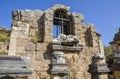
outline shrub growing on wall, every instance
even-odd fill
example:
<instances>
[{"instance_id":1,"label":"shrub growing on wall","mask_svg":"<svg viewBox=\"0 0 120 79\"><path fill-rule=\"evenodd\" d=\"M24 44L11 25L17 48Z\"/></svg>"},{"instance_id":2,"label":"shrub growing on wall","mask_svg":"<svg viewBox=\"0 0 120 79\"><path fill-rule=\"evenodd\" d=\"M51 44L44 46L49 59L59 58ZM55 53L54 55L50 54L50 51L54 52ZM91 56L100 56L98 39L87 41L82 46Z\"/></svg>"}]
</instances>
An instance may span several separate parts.
<instances>
[{"instance_id":1,"label":"shrub growing on wall","mask_svg":"<svg viewBox=\"0 0 120 79\"><path fill-rule=\"evenodd\" d=\"M112 50L111 46L104 46L105 57L106 56L107 56L111 54L112 54Z\"/></svg>"},{"instance_id":2,"label":"shrub growing on wall","mask_svg":"<svg viewBox=\"0 0 120 79\"><path fill-rule=\"evenodd\" d=\"M10 38L10 30L7 30L3 28L1 28L0 31L0 42L9 42Z\"/></svg>"},{"instance_id":3,"label":"shrub growing on wall","mask_svg":"<svg viewBox=\"0 0 120 79\"><path fill-rule=\"evenodd\" d=\"M31 42L36 43L41 41L40 34L39 36L39 32L38 29L35 33L35 36L31 38Z\"/></svg>"}]
</instances>

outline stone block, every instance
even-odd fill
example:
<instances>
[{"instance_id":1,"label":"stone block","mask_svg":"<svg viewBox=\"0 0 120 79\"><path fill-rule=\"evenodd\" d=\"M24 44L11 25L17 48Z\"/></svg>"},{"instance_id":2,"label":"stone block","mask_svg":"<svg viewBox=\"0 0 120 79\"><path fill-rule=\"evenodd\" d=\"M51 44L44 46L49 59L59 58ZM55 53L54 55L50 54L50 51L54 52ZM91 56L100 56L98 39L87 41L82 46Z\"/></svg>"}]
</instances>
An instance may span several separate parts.
<instances>
[{"instance_id":1,"label":"stone block","mask_svg":"<svg viewBox=\"0 0 120 79\"><path fill-rule=\"evenodd\" d=\"M55 11L55 10L60 8L64 9L68 11L70 8L69 6L65 6L60 4L55 4L57 5L54 5L51 9Z\"/></svg>"},{"instance_id":2,"label":"stone block","mask_svg":"<svg viewBox=\"0 0 120 79\"><path fill-rule=\"evenodd\" d=\"M28 67L28 64L25 60L27 59L15 56L0 56L0 64L1 62L0 67L0 78L2 75L2 77L7 75L8 76L13 76L14 74L14 77L24 77L28 76L32 74L32 70ZM5 78L8 79L10 78Z\"/></svg>"},{"instance_id":3,"label":"stone block","mask_svg":"<svg viewBox=\"0 0 120 79\"><path fill-rule=\"evenodd\" d=\"M15 56L16 52L16 39L15 38L11 38L10 41L9 49L8 54L8 55L12 55Z\"/></svg>"},{"instance_id":4,"label":"stone block","mask_svg":"<svg viewBox=\"0 0 120 79\"><path fill-rule=\"evenodd\" d=\"M44 36L44 41L45 43L49 43L53 40L53 36Z\"/></svg>"},{"instance_id":5,"label":"stone block","mask_svg":"<svg viewBox=\"0 0 120 79\"><path fill-rule=\"evenodd\" d=\"M26 42L27 42L29 41L21 38L20 39L16 39L16 46L19 47L25 47Z\"/></svg>"},{"instance_id":6,"label":"stone block","mask_svg":"<svg viewBox=\"0 0 120 79\"><path fill-rule=\"evenodd\" d=\"M11 34L11 38L22 38L27 39L29 34L29 24L27 23L18 22L16 25L17 26L13 26L13 30Z\"/></svg>"},{"instance_id":7,"label":"stone block","mask_svg":"<svg viewBox=\"0 0 120 79\"><path fill-rule=\"evenodd\" d=\"M38 23L36 22L30 22L30 27L33 29L38 29Z\"/></svg>"},{"instance_id":8,"label":"stone block","mask_svg":"<svg viewBox=\"0 0 120 79\"><path fill-rule=\"evenodd\" d=\"M29 59L30 57L31 62L33 60L36 60L37 55L35 51L26 51L26 54Z\"/></svg>"},{"instance_id":9,"label":"stone block","mask_svg":"<svg viewBox=\"0 0 120 79\"><path fill-rule=\"evenodd\" d=\"M36 29L30 29L29 34L30 37L34 37L36 32Z\"/></svg>"},{"instance_id":10,"label":"stone block","mask_svg":"<svg viewBox=\"0 0 120 79\"><path fill-rule=\"evenodd\" d=\"M44 12L38 9L34 9L36 10L33 10L34 14L34 16L41 16L43 13Z\"/></svg>"},{"instance_id":11,"label":"stone block","mask_svg":"<svg viewBox=\"0 0 120 79\"><path fill-rule=\"evenodd\" d=\"M26 42L25 45L25 50L28 51L35 51L35 44L32 42Z\"/></svg>"},{"instance_id":12,"label":"stone block","mask_svg":"<svg viewBox=\"0 0 120 79\"><path fill-rule=\"evenodd\" d=\"M53 21L53 15L49 14L50 13L45 13L45 19L44 17L45 21Z\"/></svg>"},{"instance_id":13,"label":"stone block","mask_svg":"<svg viewBox=\"0 0 120 79\"><path fill-rule=\"evenodd\" d=\"M22 47L17 47L16 49L16 53L26 53L25 49L22 45Z\"/></svg>"},{"instance_id":14,"label":"stone block","mask_svg":"<svg viewBox=\"0 0 120 79\"><path fill-rule=\"evenodd\" d=\"M39 51L40 51L42 46L43 46L43 43L36 43L36 49L34 50Z\"/></svg>"},{"instance_id":15,"label":"stone block","mask_svg":"<svg viewBox=\"0 0 120 79\"><path fill-rule=\"evenodd\" d=\"M48 9L44 12L47 14L54 15L54 13L53 9Z\"/></svg>"},{"instance_id":16,"label":"stone block","mask_svg":"<svg viewBox=\"0 0 120 79\"><path fill-rule=\"evenodd\" d=\"M6 54L8 53L8 49L9 43L7 42L0 42L0 54L3 54L1 53Z\"/></svg>"},{"instance_id":17,"label":"stone block","mask_svg":"<svg viewBox=\"0 0 120 79\"><path fill-rule=\"evenodd\" d=\"M44 59L44 56L43 51L37 51L36 53L37 55L36 60L41 61L45 60Z\"/></svg>"}]
</instances>

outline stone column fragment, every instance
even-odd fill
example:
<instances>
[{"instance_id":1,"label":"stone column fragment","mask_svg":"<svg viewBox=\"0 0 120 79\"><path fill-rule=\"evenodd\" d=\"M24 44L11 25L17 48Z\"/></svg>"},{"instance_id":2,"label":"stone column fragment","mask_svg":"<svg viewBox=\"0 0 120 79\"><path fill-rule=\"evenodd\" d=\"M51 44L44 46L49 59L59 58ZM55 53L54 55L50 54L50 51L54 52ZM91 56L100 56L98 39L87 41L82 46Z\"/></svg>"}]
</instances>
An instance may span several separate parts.
<instances>
[{"instance_id":1,"label":"stone column fragment","mask_svg":"<svg viewBox=\"0 0 120 79\"><path fill-rule=\"evenodd\" d=\"M103 63L103 61L104 57L100 54L95 54L92 58L92 62L89 66L89 68L88 72L91 73L91 79L108 79L108 74L109 70L106 63Z\"/></svg>"}]
</instances>

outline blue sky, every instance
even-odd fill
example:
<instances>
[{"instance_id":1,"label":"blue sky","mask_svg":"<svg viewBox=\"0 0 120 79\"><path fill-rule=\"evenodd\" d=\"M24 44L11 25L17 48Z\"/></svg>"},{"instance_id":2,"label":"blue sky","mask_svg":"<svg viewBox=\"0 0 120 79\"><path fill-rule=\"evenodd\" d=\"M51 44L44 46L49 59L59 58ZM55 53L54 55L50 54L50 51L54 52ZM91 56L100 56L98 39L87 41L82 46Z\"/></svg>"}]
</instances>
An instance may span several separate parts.
<instances>
[{"instance_id":1,"label":"blue sky","mask_svg":"<svg viewBox=\"0 0 120 79\"><path fill-rule=\"evenodd\" d=\"M117 32L117 31L120 26L120 0L0 0L0 26L2 26L6 28L11 28L12 16L11 12L13 11L11 10L15 10L17 9L21 10L28 9L34 10L35 9L45 10L52 6L56 4L62 4L71 7L70 12L79 12L83 14L85 19L84 18L84 23L93 23L98 32L102 34L102 38L103 42L104 45L108 45L109 42L113 40L114 33Z\"/></svg>"}]
</instances>

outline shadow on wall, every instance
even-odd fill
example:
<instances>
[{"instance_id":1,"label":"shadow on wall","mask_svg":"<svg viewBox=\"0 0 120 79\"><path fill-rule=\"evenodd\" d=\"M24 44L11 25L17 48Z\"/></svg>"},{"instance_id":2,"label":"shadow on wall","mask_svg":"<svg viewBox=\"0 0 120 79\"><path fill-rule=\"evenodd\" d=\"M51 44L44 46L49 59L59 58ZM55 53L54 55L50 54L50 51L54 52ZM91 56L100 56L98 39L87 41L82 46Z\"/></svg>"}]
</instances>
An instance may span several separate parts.
<instances>
[{"instance_id":1,"label":"shadow on wall","mask_svg":"<svg viewBox=\"0 0 120 79\"><path fill-rule=\"evenodd\" d=\"M3 76L5 77L1 77L0 79L15 79L15 78L8 76Z\"/></svg>"},{"instance_id":2,"label":"shadow on wall","mask_svg":"<svg viewBox=\"0 0 120 79\"><path fill-rule=\"evenodd\" d=\"M46 50L43 55L44 55L44 59L46 60L50 60L51 62L52 55L52 51L50 49L50 43L49 43L46 48ZM52 65L50 64L48 64L49 68L47 71L48 74L50 74L50 69L51 71Z\"/></svg>"},{"instance_id":3,"label":"shadow on wall","mask_svg":"<svg viewBox=\"0 0 120 79\"><path fill-rule=\"evenodd\" d=\"M39 35L40 39L39 42L43 43L44 41L45 31L44 18L45 15L43 14L37 22L38 23L38 27L39 31L38 29L39 33Z\"/></svg>"},{"instance_id":4,"label":"shadow on wall","mask_svg":"<svg viewBox=\"0 0 120 79\"><path fill-rule=\"evenodd\" d=\"M86 46L93 47L92 41L92 37L91 30L90 28L87 28L87 31L85 33L85 38Z\"/></svg>"}]
</instances>

